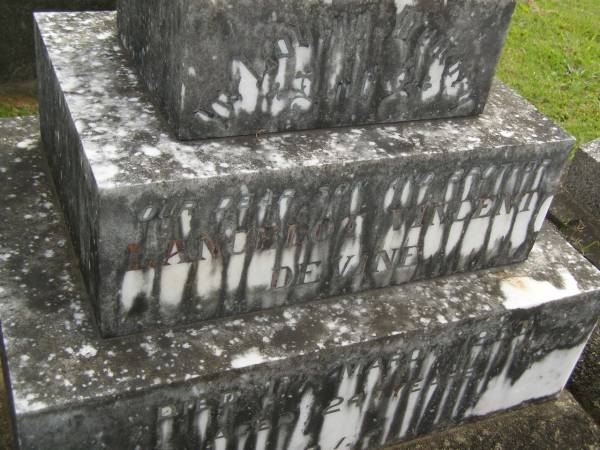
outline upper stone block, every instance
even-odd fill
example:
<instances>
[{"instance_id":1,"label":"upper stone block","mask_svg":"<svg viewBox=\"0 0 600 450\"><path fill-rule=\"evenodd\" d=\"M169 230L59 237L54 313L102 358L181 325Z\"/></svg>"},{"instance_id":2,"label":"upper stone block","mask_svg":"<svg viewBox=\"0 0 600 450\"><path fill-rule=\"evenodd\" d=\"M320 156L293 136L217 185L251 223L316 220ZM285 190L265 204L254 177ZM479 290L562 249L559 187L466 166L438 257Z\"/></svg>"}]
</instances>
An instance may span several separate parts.
<instances>
[{"instance_id":1,"label":"upper stone block","mask_svg":"<svg viewBox=\"0 0 600 450\"><path fill-rule=\"evenodd\" d=\"M121 40L137 68L146 87L160 106L180 139L197 139L327 127L463 116L482 113L515 4L513 0L281 0L120 0L118 22Z\"/></svg>"}]
</instances>

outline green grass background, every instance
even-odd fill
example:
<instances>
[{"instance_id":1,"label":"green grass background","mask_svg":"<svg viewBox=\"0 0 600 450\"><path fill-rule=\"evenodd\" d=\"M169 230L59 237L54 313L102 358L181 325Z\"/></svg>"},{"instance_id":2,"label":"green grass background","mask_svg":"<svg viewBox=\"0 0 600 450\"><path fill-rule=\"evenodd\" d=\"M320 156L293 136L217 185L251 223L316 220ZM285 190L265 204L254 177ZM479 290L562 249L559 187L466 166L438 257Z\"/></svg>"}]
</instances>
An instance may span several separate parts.
<instances>
[{"instance_id":1,"label":"green grass background","mask_svg":"<svg viewBox=\"0 0 600 450\"><path fill-rule=\"evenodd\" d=\"M519 2L513 17L509 34L498 69L498 77L519 92L543 112L558 122L577 138L578 145L600 137L600 0L532 0Z\"/></svg>"}]
</instances>

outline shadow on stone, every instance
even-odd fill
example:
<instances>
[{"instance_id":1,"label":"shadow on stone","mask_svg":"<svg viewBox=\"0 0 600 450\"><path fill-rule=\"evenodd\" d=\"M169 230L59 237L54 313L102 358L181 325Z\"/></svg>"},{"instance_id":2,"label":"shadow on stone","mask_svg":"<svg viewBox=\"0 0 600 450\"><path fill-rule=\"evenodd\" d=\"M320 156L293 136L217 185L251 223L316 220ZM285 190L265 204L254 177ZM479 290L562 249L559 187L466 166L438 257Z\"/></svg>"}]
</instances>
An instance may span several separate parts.
<instances>
[{"instance_id":1,"label":"shadow on stone","mask_svg":"<svg viewBox=\"0 0 600 450\"><path fill-rule=\"evenodd\" d=\"M456 449L487 450L487 449L504 450L558 449L562 450L573 449L596 449L600 438L600 428L595 424L572 396L565 391L555 399L536 403L518 409L427 436L398 446L387 448L399 450L414 450L437 449L443 450Z\"/></svg>"},{"instance_id":2,"label":"shadow on stone","mask_svg":"<svg viewBox=\"0 0 600 450\"><path fill-rule=\"evenodd\" d=\"M33 26L33 11L58 11L109 10L115 8L116 0L3 0L0 4L0 84L21 82L35 79Z\"/></svg>"},{"instance_id":3,"label":"shadow on stone","mask_svg":"<svg viewBox=\"0 0 600 450\"><path fill-rule=\"evenodd\" d=\"M576 154L562 181L561 189L555 200L550 212L550 217L570 243L597 267L600 267L600 212L600 138L581 147ZM575 397L595 420L600 424L600 331L597 327L572 376L569 387Z\"/></svg>"}]
</instances>

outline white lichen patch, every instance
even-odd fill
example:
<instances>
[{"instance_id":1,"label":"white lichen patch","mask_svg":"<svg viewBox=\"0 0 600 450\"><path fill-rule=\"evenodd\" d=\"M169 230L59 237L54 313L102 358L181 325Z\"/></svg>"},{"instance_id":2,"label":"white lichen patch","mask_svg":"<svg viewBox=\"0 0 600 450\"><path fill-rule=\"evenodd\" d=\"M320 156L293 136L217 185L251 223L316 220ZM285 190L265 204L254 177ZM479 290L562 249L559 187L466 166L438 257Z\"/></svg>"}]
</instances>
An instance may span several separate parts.
<instances>
[{"instance_id":1,"label":"white lichen patch","mask_svg":"<svg viewBox=\"0 0 600 450\"><path fill-rule=\"evenodd\" d=\"M560 268L557 272L559 279L560 285L557 285L557 280L537 280L528 276L509 277L502 280L500 286L505 299L503 303L507 309L524 309L534 307L547 302L575 296L581 292L576 279L573 276L566 268Z\"/></svg>"},{"instance_id":2,"label":"white lichen patch","mask_svg":"<svg viewBox=\"0 0 600 450\"><path fill-rule=\"evenodd\" d=\"M90 358L96 356L98 352L96 348L91 345L87 344L85 344L79 349L77 353L81 356L85 358Z\"/></svg>"},{"instance_id":3,"label":"white lichen patch","mask_svg":"<svg viewBox=\"0 0 600 450\"><path fill-rule=\"evenodd\" d=\"M261 353L258 348L252 347L243 353L236 356L232 357L231 362L231 367L235 369L261 364L269 359Z\"/></svg>"},{"instance_id":4,"label":"white lichen patch","mask_svg":"<svg viewBox=\"0 0 600 450\"><path fill-rule=\"evenodd\" d=\"M13 399L15 411L19 414L23 414L32 413L46 409L49 404L37 398L36 394L30 393L26 394L23 396L18 392L13 392Z\"/></svg>"}]
</instances>

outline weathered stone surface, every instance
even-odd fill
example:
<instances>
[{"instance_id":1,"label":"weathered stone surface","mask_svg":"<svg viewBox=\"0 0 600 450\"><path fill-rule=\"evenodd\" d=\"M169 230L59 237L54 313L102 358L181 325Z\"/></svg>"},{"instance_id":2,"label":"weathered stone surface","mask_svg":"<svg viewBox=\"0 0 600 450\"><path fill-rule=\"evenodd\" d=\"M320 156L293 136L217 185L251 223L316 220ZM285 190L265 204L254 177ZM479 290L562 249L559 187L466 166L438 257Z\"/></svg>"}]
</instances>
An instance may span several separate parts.
<instances>
[{"instance_id":1,"label":"weathered stone surface","mask_svg":"<svg viewBox=\"0 0 600 450\"><path fill-rule=\"evenodd\" d=\"M104 335L118 335L160 324L172 324L212 318L463 271L522 261L527 256L549 205L572 139L518 96L499 84L493 89L486 112L477 118L405 123L392 126L328 130L184 143L172 139L138 86L134 73L124 64L114 31L114 14L37 15L43 39L38 40L42 137ZM92 71L84 61L95 61Z\"/></svg>"},{"instance_id":2,"label":"weathered stone surface","mask_svg":"<svg viewBox=\"0 0 600 450\"><path fill-rule=\"evenodd\" d=\"M574 371L573 376L569 384L569 388L577 399L596 422L600 424L600 343L600 328L597 326L588 343Z\"/></svg>"},{"instance_id":3,"label":"weathered stone surface","mask_svg":"<svg viewBox=\"0 0 600 450\"><path fill-rule=\"evenodd\" d=\"M449 2L438 0L355 0L349 1L307 0L229 0L216 2L204 0L121 0L118 6L120 35L125 48L138 68L143 81L181 139L197 139L269 132L472 115L483 110L514 7L515 0L458 0Z\"/></svg>"},{"instance_id":4,"label":"weathered stone surface","mask_svg":"<svg viewBox=\"0 0 600 450\"><path fill-rule=\"evenodd\" d=\"M569 165L569 169L565 174L562 185L564 189L580 207L587 209L591 215L600 219L600 191L600 138L595 140L584 145L576 152L575 156Z\"/></svg>"},{"instance_id":5,"label":"weathered stone surface","mask_svg":"<svg viewBox=\"0 0 600 450\"><path fill-rule=\"evenodd\" d=\"M20 448L226 448L242 447L303 449L318 445L324 450L381 445L404 439L558 392L564 384L599 313L600 273L550 229L544 229L529 259L522 264L338 297L334 299L166 331L157 330L110 340L98 337L60 217L49 188L33 119L0 121L2 144L0 163L6 182L0 184L3 213L0 217L0 316Z\"/></svg>"}]
</instances>

